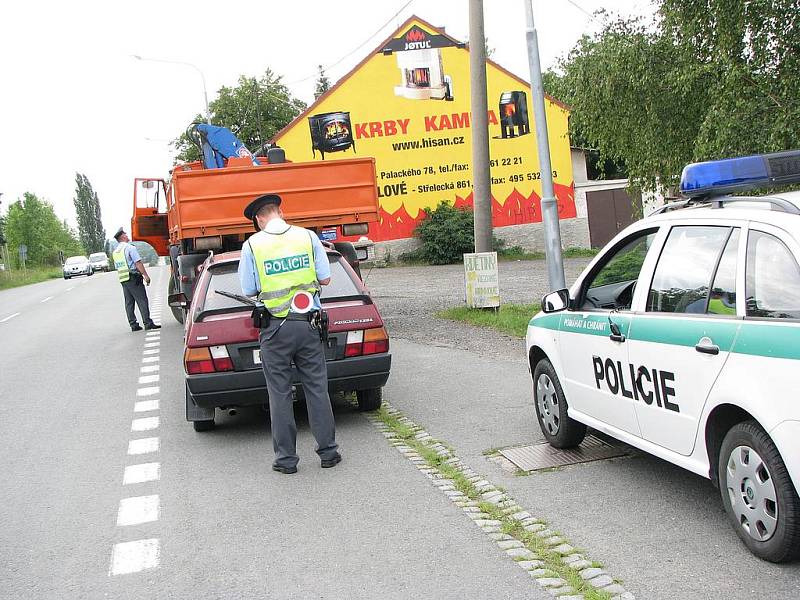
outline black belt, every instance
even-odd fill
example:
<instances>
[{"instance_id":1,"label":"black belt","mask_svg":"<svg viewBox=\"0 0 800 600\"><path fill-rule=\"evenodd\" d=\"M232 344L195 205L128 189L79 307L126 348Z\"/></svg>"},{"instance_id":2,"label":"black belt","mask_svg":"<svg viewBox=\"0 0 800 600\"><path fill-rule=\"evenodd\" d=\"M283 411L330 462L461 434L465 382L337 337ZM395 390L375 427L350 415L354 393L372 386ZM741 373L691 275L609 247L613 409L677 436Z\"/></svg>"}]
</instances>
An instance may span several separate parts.
<instances>
[{"instance_id":1,"label":"black belt","mask_svg":"<svg viewBox=\"0 0 800 600\"><path fill-rule=\"evenodd\" d=\"M302 321L309 322L313 321L316 316L318 310L312 310L307 313L288 313L285 317L281 317L271 316L271 320L272 319L280 321L284 320L293 321Z\"/></svg>"}]
</instances>

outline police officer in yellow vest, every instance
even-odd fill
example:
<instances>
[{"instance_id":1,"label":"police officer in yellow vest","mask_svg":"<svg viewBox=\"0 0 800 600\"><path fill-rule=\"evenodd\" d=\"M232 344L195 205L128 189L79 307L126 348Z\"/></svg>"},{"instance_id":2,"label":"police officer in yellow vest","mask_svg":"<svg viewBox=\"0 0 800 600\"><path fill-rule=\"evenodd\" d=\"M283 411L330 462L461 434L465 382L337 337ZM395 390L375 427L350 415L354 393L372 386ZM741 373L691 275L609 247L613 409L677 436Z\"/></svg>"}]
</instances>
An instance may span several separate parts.
<instances>
[{"instance_id":1,"label":"police officer in yellow vest","mask_svg":"<svg viewBox=\"0 0 800 600\"><path fill-rule=\"evenodd\" d=\"M139 331L143 328L138 324L134 310L134 304L138 305L142 318L145 330L159 329L159 326L150 319L148 298L144 284L150 285L150 278L146 270L136 247L131 244L128 236L120 226L114 237L120 243L111 254L123 289L126 314L132 331Z\"/></svg>"},{"instance_id":2,"label":"police officer in yellow vest","mask_svg":"<svg viewBox=\"0 0 800 600\"><path fill-rule=\"evenodd\" d=\"M248 296L257 296L271 316L259 334L262 364L268 390L274 453L273 470L287 474L296 473L299 459L296 452L296 425L293 412L292 383L292 362L296 367L306 400L310 426L317 443L317 451L323 468L333 467L341 461L335 437L335 424L328 392L327 371L323 346L319 332L313 325L321 306L319 299L320 286L330 283L330 267L325 250L315 232L287 224L282 218L280 195L268 194L257 198L246 207L244 215L253 222L257 232L243 245L239 267L239 275L243 293Z\"/></svg>"}]
</instances>

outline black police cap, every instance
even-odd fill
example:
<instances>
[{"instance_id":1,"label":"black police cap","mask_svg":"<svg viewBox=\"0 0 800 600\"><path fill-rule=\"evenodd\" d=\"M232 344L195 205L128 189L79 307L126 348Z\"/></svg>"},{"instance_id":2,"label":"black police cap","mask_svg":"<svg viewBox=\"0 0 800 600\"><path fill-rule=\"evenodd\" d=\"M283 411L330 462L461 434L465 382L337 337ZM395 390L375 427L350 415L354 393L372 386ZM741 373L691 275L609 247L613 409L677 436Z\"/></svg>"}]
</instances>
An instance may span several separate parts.
<instances>
[{"instance_id":1,"label":"black police cap","mask_svg":"<svg viewBox=\"0 0 800 600\"><path fill-rule=\"evenodd\" d=\"M273 205L280 206L282 200L280 196L276 194L267 194L256 198L249 204L247 206L244 211L244 215L248 220L253 220L258 212L263 206L271 204Z\"/></svg>"},{"instance_id":2,"label":"black police cap","mask_svg":"<svg viewBox=\"0 0 800 600\"><path fill-rule=\"evenodd\" d=\"M119 241L119 237L125 233L125 232L121 226L113 236L115 240Z\"/></svg>"}]
</instances>

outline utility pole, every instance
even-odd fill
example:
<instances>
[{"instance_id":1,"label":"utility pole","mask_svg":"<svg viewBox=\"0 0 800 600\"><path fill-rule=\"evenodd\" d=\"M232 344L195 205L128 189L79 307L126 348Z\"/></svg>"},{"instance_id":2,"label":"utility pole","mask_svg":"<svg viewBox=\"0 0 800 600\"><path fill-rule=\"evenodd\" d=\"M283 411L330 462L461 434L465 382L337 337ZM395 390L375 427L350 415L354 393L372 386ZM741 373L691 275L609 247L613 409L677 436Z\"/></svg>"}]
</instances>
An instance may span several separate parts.
<instances>
[{"instance_id":1,"label":"utility pole","mask_svg":"<svg viewBox=\"0 0 800 600\"><path fill-rule=\"evenodd\" d=\"M483 0L469 0L469 47L471 84L471 124L472 146L473 199L475 252L492 252L492 215L489 152L488 112Z\"/></svg>"},{"instance_id":2,"label":"utility pole","mask_svg":"<svg viewBox=\"0 0 800 600\"><path fill-rule=\"evenodd\" d=\"M551 291L562 289L566 287L563 263L557 201L554 192L544 98L544 94L538 45L538 37L534 23L532 0L523 0L526 12L526 37L528 52L532 97L542 189L541 207L544 230L546 260Z\"/></svg>"}]
</instances>

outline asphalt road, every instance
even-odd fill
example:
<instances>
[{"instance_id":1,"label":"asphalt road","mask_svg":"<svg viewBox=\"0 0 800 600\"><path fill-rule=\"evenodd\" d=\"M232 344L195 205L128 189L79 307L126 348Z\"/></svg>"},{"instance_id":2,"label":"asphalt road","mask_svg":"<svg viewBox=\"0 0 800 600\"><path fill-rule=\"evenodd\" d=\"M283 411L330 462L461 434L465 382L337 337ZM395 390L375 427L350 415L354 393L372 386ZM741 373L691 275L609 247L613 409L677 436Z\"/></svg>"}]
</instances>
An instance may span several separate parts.
<instances>
[{"instance_id":1,"label":"asphalt road","mask_svg":"<svg viewBox=\"0 0 800 600\"><path fill-rule=\"evenodd\" d=\"M334 408L344 460L336 469L320 470L308 428L301 415L298 446L301 457L299 474L287 476L271 472L271 442L265 417L258 410L223 418L215 431L199 435L185 422L181 357L183 329L170 318L165 304L166 270L153 268L152 305L160 303L164 326L159 336L129 332L124 314L121 291L114 272L71 281L57 280L0 293L0 437L4 461L0 476L0 598L47 598L548 598L525 572L518 567L396 451L365 418L341 402ZM131 454L130 441L158 438L158 447L145 454Z\"/></svg>"}]
</instances>

